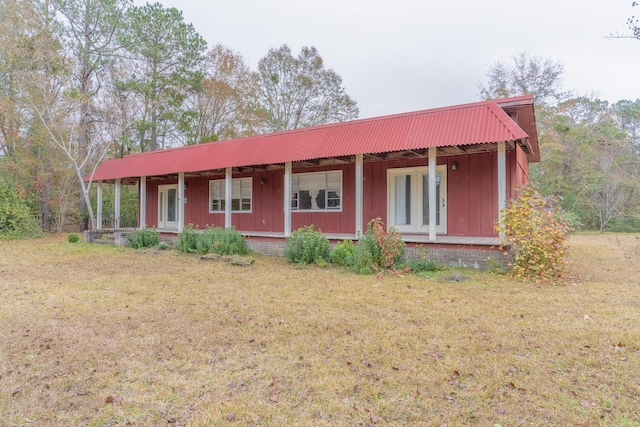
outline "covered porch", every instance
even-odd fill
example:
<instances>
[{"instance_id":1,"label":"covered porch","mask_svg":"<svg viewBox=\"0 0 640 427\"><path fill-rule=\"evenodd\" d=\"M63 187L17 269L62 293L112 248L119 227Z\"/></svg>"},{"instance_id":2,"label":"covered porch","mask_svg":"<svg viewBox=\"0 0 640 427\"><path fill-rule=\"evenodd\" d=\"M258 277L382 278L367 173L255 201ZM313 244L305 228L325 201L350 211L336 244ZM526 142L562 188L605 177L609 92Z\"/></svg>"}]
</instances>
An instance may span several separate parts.
<instances>
[{"instance_id":1,"label":"covered porch","mask_svg":"<svg viewBox=\"0 0 640 427\"><path fill-rule=\"evenodd\" d=\"M187 174L183 172L176 174L157 177L139 177L97 182L97 232L106 231L103 225L103 190L105 185L113 185L113 231L131 231L121 227L120 196L124 185L136 186L138 193L138 229L148 227L150 217L157 216L151 223L153 228L168 236L177 235L190 222L185 220L188 205L189 182L193 179L224 174L224 209L221 213L224 223L215 225L227 227L236 227L240 233L249 238L285 239L297 228L293 226L292 216L298 214L292 207L290 197L282 197L282 223L276 226L276 231L257 230L245 227L233 221L235 216L232 186L235 176L257 170L254 168L236 168L228 167L222 170L208 171ZM459 162L451 154L453 149L432 147L424 150L399 151L383 154L360 154L348 157L319 159L313 162L288 162L278 165L268 165L267 170L284 170L282 186L277 191L285 196L292 193L292 178L294 169L298 171L319 166L346 165L354 168L353 181L342 185L354 188L353 209L343 209L340 215L352 214L352 232L324 232L331 241L348 239L354 240L366 230L366 223L369 219L364 212L365 200L365 190L364 165L397 159L408 159L417 160L427 168L435 171L436 167L456 170ZM406 243L425 244L495 246L501 244L498 236L472 236L450 235L440 230L440 206L445 206L446 193L440 197L439 174L424 175L427 179L425 193L429 198L423 202L438 209L429 209L423 232L400 230ZM494 217L498 218L507 198L507 147L515 150L515 143L500 142L470 147L455 147L456 153L497 153L496 176L497 210ZM162 180L155 195L156 201L150 202L158 204L157 211L148 216L148 184L155 180ZM388 216L382 214L388 227L397 226ZM379 212L390 210L388 206L381 206ZM265 179L261 179L258 188L262 188ZM405 169L388 169L392 171ZM170 191L163 191L165 187Z\"/></svg>"}]
</instances>

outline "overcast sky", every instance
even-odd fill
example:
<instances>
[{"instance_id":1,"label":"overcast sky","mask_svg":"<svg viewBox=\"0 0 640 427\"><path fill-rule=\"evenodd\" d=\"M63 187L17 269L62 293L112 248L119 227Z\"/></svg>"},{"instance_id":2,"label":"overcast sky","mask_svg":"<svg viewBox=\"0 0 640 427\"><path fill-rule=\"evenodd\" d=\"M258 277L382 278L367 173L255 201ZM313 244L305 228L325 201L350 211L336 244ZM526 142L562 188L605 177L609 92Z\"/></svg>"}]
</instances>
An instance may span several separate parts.
<instances>
[{"instance_id":1,"label":"overcast sky","mask_svg":"<svg viewBox=\"0 0 640 427\"><path fill-rule=\"evenodd\" d=\"M608 39L609 34L629 32L625 21L632 15L640 16L640 7L631 7L632 0L538 0L525 2L516 0L312 0L160 0L164 6L182 9L185 21L193 24L210 46L221 44L240 53L253 70L270 48L286 43L297 56L302 46L312 45L317 48L327 67L335 70L342 78L346 90L358 103L362 118L478 101L478 83L485 81L489 65L498 61L509 62L515 54L523 50L533 56L544 56L565 64L564 89L583 95L594 93L603 100L640 99L640 40Z\"/></svg>"}]
</instances>

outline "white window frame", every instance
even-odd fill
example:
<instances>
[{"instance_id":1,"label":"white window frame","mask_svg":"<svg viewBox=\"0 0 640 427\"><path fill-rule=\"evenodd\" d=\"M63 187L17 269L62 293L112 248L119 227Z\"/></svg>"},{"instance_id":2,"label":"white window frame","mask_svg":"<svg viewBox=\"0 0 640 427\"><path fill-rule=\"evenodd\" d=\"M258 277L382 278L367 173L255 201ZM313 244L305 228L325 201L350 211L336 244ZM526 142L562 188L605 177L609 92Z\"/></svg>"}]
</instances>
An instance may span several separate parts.
<instances>
[{"instance_id":1,"label":"white window frame","mask_svg":"<svg viewBox=\"0 0 640 427\"><path fill-rule=\"evenodd\" d=\"M342 170L331 170L329 171L302 173L292 174L291 181L291 189L290 200L292 212L342 212L343 206L343 175ZM298 209L300 198L300 177L310 177L313 176L324 176L324 188L319 189L325 191L325 208L321 209ZM330 198L329 197L329 191L337 191L339 192L339 207L335 208L328 207ZM328 188L329 175L337 175L339 183L338 188ZM308 191L303 189L302 191Z\"/></svg>"},{"instance_id":2,"label":"white window frame","mask_svg":"<svg viewBox=\"0 0 640 427\"><path fill-rule=\"evenodd\" d=\"M243 178L232 178L232 193L231 198L233 207L233 200L239 200L238 205L241 209L232 209L232 213L252 213L253 203L253 177L247 177ZM209 213L225 213L224 204L226 199L225 190L225 179L218 180L209 180ZM220 209L215 210L213 209L214 193L214 187L219 185L219 193L220 197L216 199L220 201L219 205ZM242 197L242 191L248 189L249 209L242 209L243 204L242 200L248 197Z\"/></svg>"}]
</instances>

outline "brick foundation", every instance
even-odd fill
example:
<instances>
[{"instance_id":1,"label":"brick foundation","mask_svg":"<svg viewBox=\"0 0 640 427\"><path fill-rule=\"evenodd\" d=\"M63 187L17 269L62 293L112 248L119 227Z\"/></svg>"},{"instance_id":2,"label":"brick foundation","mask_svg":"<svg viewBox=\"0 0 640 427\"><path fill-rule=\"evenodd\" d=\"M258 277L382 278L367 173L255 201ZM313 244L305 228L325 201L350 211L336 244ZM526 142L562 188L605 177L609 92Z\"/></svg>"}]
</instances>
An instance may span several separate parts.
<instances>
[{"instance_id":1,"label":"brick foundation","mask_svg":"<svg viewBox=\"0 0 640 427\"><path fill-rule=\"evenodd\" d=\"M437 247L431 248L423 244L421 248L413 247L406 247L404 259L420 259L424 253L424 249L427 249L427 258L432 260L439 264L455 267L464 267L484 270L489 266L506 268L514 260L510 253L502 251L492 247L474 247L466 246L462 248L458 247L447 248L445 247ZM263 239L247 238L246 243L250 250L266 255L275 256L283 256L286 245L286 241L281 239ZM331 243L332 248L336 243Z\"/></svg>"},{"instance_id":2,"label":"brick foundation","mask_svg":"<svg viewBox=\"0 0 640 427\"><path fill-rule=\"evenodd\" d=\"M507 268L513 260L513 255L507 252L491 248L474 248L470 247L460 248L430 248L422 246L428 250L426 257L434 261L439 264L455 267L464 267L484 270L488 267L498 267ZM423 254L424 249L419 249L415 247L406 247L404 257L407 259L420 259Z\"/></svg>"},{"instance_id":3,"label":"brick foundation","mask_svg":"<svg viewBox=\"0 0 640 427\"><path fill-rule=\"evenodd\" d=\"M423 256L425 248L427 250L426 257L439 264L456 267L463 267L479 269L485 269L489 267L508 267L513 260L513 255L508 252L502 251L497 248L488 246L436 245L410 245L405 248L404 259L419 259ZM248 237L245 242L250 250L267 256L283 256L286 245L286 240L278 238L268 238ZM100 231L85 232L85 242L101 242L104 232ZM126 232L112 232L114 236L110 243L127 246ZM176 235L168 235L160 234L160 240L173 243L177 239ZM336 244L332 241L331 248Z\"/></svg>"},{"instance_id":4,"label":"brick foundation","mask_svg":"<svg viewBox=\"0 0 640 427\"><path fill-rule=\"evenodd\" d=\"M286 241L282 239L266 239L246 238L245 240L248 248L253 251L259 253L266 255L273 256L283 256L286 245Z\"/></svg>"}]
</instances>

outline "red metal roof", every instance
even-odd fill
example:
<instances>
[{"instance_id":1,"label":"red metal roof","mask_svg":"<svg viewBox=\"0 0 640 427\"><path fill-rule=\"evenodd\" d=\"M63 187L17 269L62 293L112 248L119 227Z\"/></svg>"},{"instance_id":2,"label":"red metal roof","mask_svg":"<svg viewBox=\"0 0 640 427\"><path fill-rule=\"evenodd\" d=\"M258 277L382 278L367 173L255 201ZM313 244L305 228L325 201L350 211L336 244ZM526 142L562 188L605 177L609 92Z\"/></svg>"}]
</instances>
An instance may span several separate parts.
<instances>
[{"instance_id":1,"label":"red metal roof","mask_svg":"<svg viewBox=\"0 0 640 427\"><path fill-rule=\"evenodd\" d=\"M499 105L528 104L533 109L532 96L524 96L379 117L371 118L230 140L136 154L119 159L108 160L98 167L91 179L98 181L145 176L153 176L204 171L232 167L253 166L361 154L370 154L435 147L440 147L522 140L527 141L529 136Z\"/></svg>"}]
</instances>

